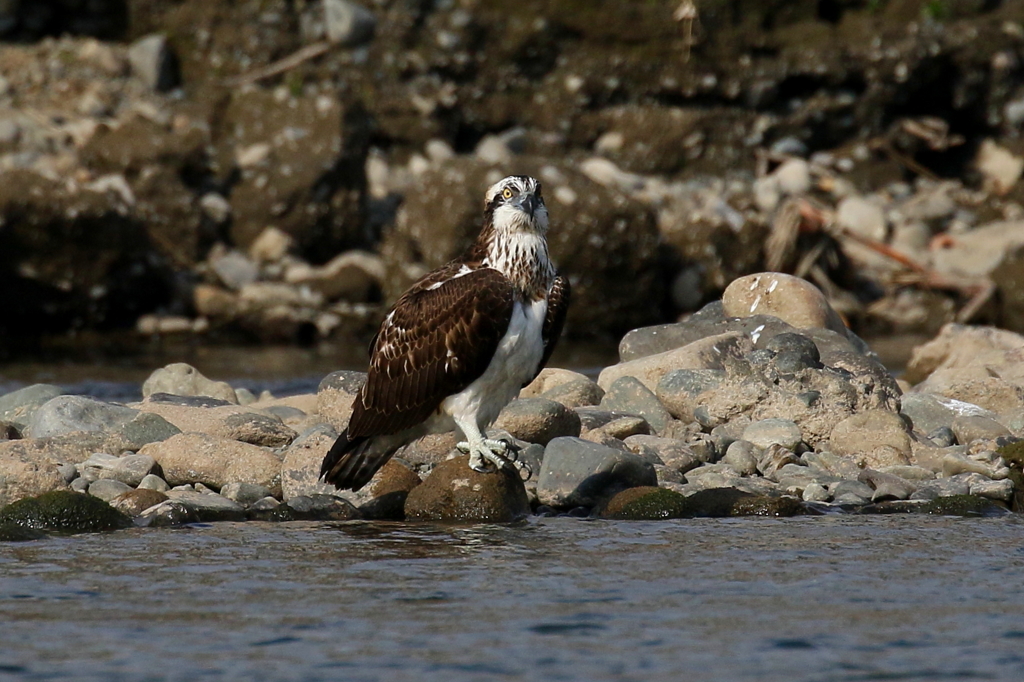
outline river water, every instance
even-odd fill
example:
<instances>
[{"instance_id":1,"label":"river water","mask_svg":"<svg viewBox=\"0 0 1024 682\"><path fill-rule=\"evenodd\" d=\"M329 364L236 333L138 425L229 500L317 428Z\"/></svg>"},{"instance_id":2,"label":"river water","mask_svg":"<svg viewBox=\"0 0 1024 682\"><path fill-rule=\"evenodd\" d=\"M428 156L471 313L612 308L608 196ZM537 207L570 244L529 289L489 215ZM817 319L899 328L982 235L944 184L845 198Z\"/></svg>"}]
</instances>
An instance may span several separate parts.
<instances>
[{"instance_id":1,"label":"river water","mask_svg":"<svg viewBox=\"0 0 1024 682\"><path fill-rule=\"evenodd\" d=\"M733 680L833 682L880 680L1024 680L1024 517L961 518L836 516L783 519L705 519L658 522L615 522L569 518L534 518L516 525L453 526L367 523L230 523L76 536L0 546L0 680Z\"/></svg>"}]
</instances>

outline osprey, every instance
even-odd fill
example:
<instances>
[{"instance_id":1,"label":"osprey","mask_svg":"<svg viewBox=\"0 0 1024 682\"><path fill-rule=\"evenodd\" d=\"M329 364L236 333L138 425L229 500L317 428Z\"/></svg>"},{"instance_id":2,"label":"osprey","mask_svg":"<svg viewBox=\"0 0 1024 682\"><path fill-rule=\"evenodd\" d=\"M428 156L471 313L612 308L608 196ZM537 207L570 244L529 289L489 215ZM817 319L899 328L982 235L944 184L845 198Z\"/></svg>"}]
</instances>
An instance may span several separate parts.
<instances>
[{"instance_id":1,"label":"osprey","mask_svg":"<svg viewBox=\"0 0 1024 682\"><path fill-rule=\"evenodd\" d=\"M458 428L467 439L456 447L470 455L470 468L483 472L509 464L507 443L485 438L483 432L524 386L534 379L549 359L563 326L570 294L569 280L557 275L549 258L547 244L548 216L538 180L524 176L509 176L490 187L485 194L484 226L475 242L462 257L426 275L401 296L386 315L370 347L368 378L355 399L350 421L322 462L321 478L339 488L358 490L402 447L424 435Z\"/></svg>"}]
</instances>

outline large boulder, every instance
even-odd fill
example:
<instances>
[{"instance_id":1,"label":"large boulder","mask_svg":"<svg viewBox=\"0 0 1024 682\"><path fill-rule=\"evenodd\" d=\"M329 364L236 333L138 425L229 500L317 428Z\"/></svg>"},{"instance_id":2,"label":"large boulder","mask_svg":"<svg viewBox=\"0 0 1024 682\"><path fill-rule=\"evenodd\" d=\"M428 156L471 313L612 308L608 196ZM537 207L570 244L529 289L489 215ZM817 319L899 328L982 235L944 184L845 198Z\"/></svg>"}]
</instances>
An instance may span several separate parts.
<instances>
[{"instance_id":1,"label":"large boulder","mask_svg":"<svg viewBox=\"0 0 1024 682\"><path fill-rule=\"evenodd\" d=\"M249 483L266 487L275 496L281 496L281 458L267 449L233 440L199 433L182 433L165 441L144 446L138 453L153 458L162 468L165 480L172 486L199 482L218 490L226 484L234 482Z\"/></svg>"}]
</instances>

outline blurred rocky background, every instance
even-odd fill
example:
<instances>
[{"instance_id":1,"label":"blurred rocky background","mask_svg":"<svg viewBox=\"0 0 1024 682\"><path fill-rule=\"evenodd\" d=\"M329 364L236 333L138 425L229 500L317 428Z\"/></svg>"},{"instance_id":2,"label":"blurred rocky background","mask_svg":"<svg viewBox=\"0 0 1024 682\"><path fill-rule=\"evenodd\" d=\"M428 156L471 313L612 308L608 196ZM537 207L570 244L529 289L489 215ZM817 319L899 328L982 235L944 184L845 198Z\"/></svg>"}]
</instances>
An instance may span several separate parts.
<instances>
[{"instance_id":1,"label":"blurred rocky background","mask_svg":"<svg viewBox=\"0 0 1024 682\"><path fill-rule=\"evenodd\" d=\"M575 299L566 331L573 338L615 340L629 328L673 320L714 299L737 277L770 268L813 281L859 334L934 334L946 322L988 323L1024 332L1024 2L1001 0L377 0L0 0L0 337L0 352L30 348L39 338L115 330L120 334L310 343L326 339L368 338L386 306L416 277L456 255L476 235L484 187L510 172L539 176L553 220L552 255L573 282Z\"/></svg>"}]
</instances>

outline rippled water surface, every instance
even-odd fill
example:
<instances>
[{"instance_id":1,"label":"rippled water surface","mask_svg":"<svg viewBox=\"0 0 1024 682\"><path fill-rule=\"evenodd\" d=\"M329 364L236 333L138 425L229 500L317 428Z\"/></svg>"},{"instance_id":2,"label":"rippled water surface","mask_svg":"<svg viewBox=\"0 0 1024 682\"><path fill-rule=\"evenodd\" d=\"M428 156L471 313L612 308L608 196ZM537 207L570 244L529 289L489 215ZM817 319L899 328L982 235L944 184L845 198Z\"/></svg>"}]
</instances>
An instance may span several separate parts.
<instances>
[{"instance_id":1,"label":"rippled water surface","mask_svg":"<svg viewBox=\"0 0 1024 682\"><path fill-rule=\"evenodd\" d=\"M712 520L630 523L545 517L514 526L436 526L361 523L213 524L170 530L139 530L0 545L0 679L183 680L809 680L1024 680L1024 518L964 519L893 516Z\"/></svg>"}]
</instances>

